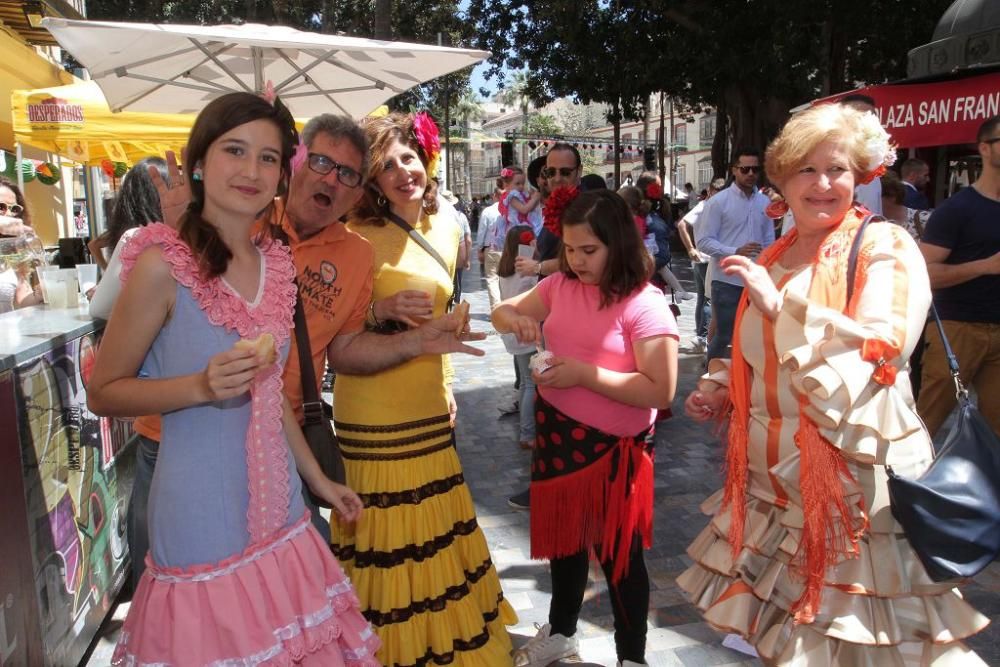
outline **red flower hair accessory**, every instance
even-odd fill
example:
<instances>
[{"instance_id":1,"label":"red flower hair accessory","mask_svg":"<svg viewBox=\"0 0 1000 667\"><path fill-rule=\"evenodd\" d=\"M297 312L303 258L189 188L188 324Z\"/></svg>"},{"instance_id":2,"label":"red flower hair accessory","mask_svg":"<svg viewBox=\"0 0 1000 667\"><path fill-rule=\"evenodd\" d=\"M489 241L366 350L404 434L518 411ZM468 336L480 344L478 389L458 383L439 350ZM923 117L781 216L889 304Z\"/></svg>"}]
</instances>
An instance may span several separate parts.
<instances>
[{"instance_id":1,"label":"red flower hair accessory","mask_svg":"<svg viewBox=\"0 0 1000 667\"><path fill-rule=\"evenodd\" d=\"M413 116L413 131L415 139L425 153L427 160L427 171L429 176L433 177L436 173L436 167L441 148L440 143L438 126L430 115L426 112L419 112Z\"/></svg>"},{"instance_id":2,"label":"red flower hair accessory","mask_svg":"<svg viewBox=\"0 0 1000 667\"><path fill-rule=\"evenodd\" d=\"M526 230L520 233L519 240L520 244L528 245L536 239L533 232L529 230Z\"/></svg>"},{"instance_id":3,"label":"red flower hair accessory","mask_svg":"<svg viewBox=\"0 0 1000 667\"><path fill-rule=\"evenodd\" d=\"M500 173L500 177L505 180L512 179L514 176L514 171L508 167L504 167Z\"/></svg>"},{"instance_id":4,"label":"red flower hair accessory","mask_svg":"<svg viewBox=\"0 0 1000 667\"><path fill-rule=\"evenodd\" d=\"M645 189L645 194L646 198L656 201L661 199L663 196L663 188L655 181L648 183Z\"/></svg>"},{"instance_id":5,"label":"red flower hair accessory","mask_svg":"<svg viewBox=\"0 0 1000 667\"><path fill-rule=\"evenodd\" d=\"M561 217L568 206L579 194L579 189L574 186L562 186L557 188L550 194L543 207L544 227L557 236L561 238L562 232Z\"/></svg>"},{"instance_id":6,"label":"red flower hair accessory","mask_svg":"<svg viewBox=\"0 0 1000 667\"><path fill-rule=\"evenodd\" d=\"M771 202L765 209L765 215L772 220L778 220L784 217L785 214L789 211L789 207L787 203L784 199L780 198Z\"/></svg>"}]
</instances>

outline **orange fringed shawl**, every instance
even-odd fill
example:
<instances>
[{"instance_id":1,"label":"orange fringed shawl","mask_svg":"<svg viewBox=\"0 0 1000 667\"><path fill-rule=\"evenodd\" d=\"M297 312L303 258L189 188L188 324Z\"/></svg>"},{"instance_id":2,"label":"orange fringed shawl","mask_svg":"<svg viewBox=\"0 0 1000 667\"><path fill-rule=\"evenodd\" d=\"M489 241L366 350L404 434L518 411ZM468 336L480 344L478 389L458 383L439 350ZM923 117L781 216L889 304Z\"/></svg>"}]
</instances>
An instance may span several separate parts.
<instances>
[{"instance_id":1,"label":"orange fringed shawl","mask_svg":"<svg viewBox=\"0 0 1000 667\"><path fill-rule=\"evenodd\" d=\"M816 424L800 409L800 427L795 436L801 459L799 483L805 521L795 567L805 578L804 592L792 607L796 623L811 623L817 614L826 570L841 560L858 555L858 542L869 526L862 499L859 503L860 512L852 515L845 493L845 484L854 481L840 452L821 435ZM732 410L728 431L727 468L723 505L730 508L731 516L729 539L735 560L742 548L746 509L748 430L750 386L750 369L742 354L739 335L734 335L730 387ZM858 293L847 303L846 273L851 245L866 212L853 208L822 243L813 262L814 273L809 291L810 302L853 315L858 298ZM796 229L763 252L758 262L769 269L798 237ZM750 299L744 291L736 316L734 332L738 332ZM899 355L898 349L886 350L885 359ZM802 395L798 401L803 408L809 400Z\"/></svg>"}]
</instances>

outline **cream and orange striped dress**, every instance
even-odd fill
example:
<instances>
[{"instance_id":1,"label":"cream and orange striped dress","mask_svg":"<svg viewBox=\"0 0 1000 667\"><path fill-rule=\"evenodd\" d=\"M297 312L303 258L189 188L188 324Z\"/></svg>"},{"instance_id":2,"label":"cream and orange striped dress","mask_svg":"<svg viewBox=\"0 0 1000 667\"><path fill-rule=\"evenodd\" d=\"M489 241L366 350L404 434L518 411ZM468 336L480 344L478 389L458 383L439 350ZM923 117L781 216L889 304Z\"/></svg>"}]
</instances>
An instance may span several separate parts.
<instances>
[{"instance_id":1,"label":"cream and orange striped dress","mask_svg":"<svg viewBox=\"0 0 1000 667\"><path fill-rule=\"evenodd\" d=\"M722 507L722 490L704 502L702 509L713 518L687 550L694 563L677 581L713 627L745 636L770 664L856 667L896 665L968 666L985 664L960 641L986 626L989 620L966 603L955 586L931 581L890 512L886 466L906 477L917 476L933 460L930 439L914 408L908 373L900 371L891 385L873 380L874 365L862 358L862 342L873 337L901 342L902 354L891 363L902 369L923 328L931 298L925 263L913 240L896 224L870 224L859 260L858 295L853 317L808 301L814 266L786 267L777 262L771 266L771 276L785 297L778 317L771 323L754 306L747 309L738 333L751 374L746 517L742 548L735 560L728 538L731 510ZM799 485L800 457L794 437L799 428L801 396L807 397L805 413L816 423L822 436L839 450L854 480L844 484L849 506L867 514L868 528L859 543L859 553L827 569L818 612L813 622L796 624L791 609L803 591L803 579L794 568L804 521ZM728 363L716 360L701 383L729 383Z\"/></svg>"}]
</instances>

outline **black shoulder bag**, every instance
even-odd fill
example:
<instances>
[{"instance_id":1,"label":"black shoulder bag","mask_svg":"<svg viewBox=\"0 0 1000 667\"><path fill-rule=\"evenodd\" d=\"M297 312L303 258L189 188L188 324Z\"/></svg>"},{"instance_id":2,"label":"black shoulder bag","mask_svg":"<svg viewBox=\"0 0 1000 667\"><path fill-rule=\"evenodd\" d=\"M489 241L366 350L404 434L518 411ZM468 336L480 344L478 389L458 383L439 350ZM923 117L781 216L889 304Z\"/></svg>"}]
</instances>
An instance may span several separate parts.
<instances>
[{"instance_id":1,"label":"black shoulder bag","mask_svg":"<svg viewBox=\"0 0 1000 667\"><path fill-rule=\"evenodd\" d=\"M302 428L306 440L324 475L334 482L345 484L346 473L339 445L330 423L323 411L323 407L319 395L312 360L311 347L302 300L297 290L294 318L294 328L297 345L303 393L304 422ZM320 507L331 508L330 503L314 494L307 488L311 501Z\"/></svg>"},{"instance_id":2,"label":"black shoulder bag","mask_svg":"<svg viewBox=\"0 0 1000 667\"><path fill-rule=\"evenodd\" d=\"M958 362L952 350L933 302L931 310L941 337L958 398L958 412L943 445L926 471L917 479L906 479L895 474L891 467L887 467L889 493L892 514L902 527L909 542L933 581L944 581L973 577L1000 555L1000 441L969 398L968 392L961 381ZM857 253L867 220L859 228L849 260L848 293L852 293Z\"/></svg>"}]
</instances>

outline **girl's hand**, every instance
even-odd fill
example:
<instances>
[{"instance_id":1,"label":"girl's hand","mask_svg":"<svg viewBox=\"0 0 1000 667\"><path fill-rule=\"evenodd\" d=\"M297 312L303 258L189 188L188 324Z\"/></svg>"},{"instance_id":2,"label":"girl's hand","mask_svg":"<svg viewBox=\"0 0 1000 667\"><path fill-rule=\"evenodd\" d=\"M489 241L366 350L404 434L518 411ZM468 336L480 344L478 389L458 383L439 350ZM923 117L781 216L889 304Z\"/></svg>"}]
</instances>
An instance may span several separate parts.
<instances>
[{"instance_id":1,"label":"girl's hand","mask_svg":"<svg viewBox=\"0 0 1000 667\"><path fill-rule=\"evenodd\" d=\"M533 372L533 378L537 384L554 388L564 389L580 385L590 365L576 359L568 357L554 357L550 360L551 366L542 373Z\"/></svg>"},{"instance_id":2,"label":"girl's hand","mask_svg":"<svg viewBox=\"0 0 1000 667\"><path fill-rule=\"evenodd\" d=\"M202 374L201 383L203 402L217 402L245 394L249 390L253 380L259 368L259 362L254 351L246 349L230 349L212 357Z\"/></svg>"},{"instance_id":3,"label":"girl's hand","mask_svg":"<svg viewBox=\"0 0 1000 667\"><path fill-rule=\"evenodd\" d=\"M165 182L157 168L153 166L148 167L149 175L158 193L163 217L163 223L177 230L182 216L193 198L187 178L179 169L175 153L167 150L166 156L169 185ZM185 169L190 172L195 166L188 163L186 146L182 151L182 159Z\"/></svg>"},{"instance_id":4,"label":"girl's hand","mask_svg":"<svg viewBox=\"0 0 1000 667\"><path fill-rule=\"evenodd\" d=\"M510 325L511 331L520 343L536 343L542 340L541 329L539 322L531 317L523 315L519 315L511 320Z\"/></svg>"},{"instance_id":5,"label":"girl's hand","mask_svg":"<svg viewBox=\"0 0 1000 667\"><path fill-rule=\"evenodd\" d=\"M704 422L715 418L726 405L729 393L728 388L720 386L713 391L707 391L695 390L686 398L684 406L686 414L695 421Z\"/></svg>"},{"instance_id":6,"label":"girl's hand","mask_svg":"<svg viewBox=\"0 0 1000 667\"><path fill-rule=\"evenodd\" d=\"M363 503L358 495L348 487L330 480L323 476L320 480L310 485L311 492L327 501L342 520L353 523L361 517L364 507Z\"/></svg>"},{"instance_id":7,"label":"girl's hand","mask_svg":"<svg viewBox=\"0 0 1000 667\"><path fill-rule=\"evenodd\" d=\"M402 322L412 327L416 327L433 316L433 302L431 297L425 292L414 290L402 290L391 296L376 302L374 308L376 317L379 321L394 320Z\"/></svg>"},{"instance_id":8,"label":"girl's hand","mask_svg":"<svg viewBox=\"0 0 1000 667\"><path fill-rule=\"evenodd\" d=\"M740 277L743 281L751 301L769 320L773 321L776 317L782 301L781 296L769 275L766 268L756 263L748 257L740 255L732 255L723 259L720 265L726 274Z\"/></svg>"}]
</instances>

